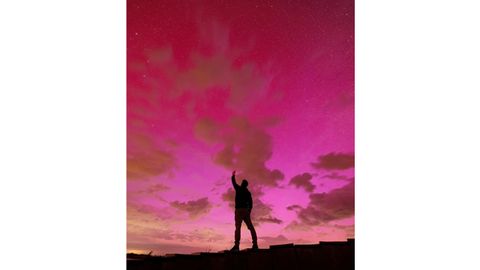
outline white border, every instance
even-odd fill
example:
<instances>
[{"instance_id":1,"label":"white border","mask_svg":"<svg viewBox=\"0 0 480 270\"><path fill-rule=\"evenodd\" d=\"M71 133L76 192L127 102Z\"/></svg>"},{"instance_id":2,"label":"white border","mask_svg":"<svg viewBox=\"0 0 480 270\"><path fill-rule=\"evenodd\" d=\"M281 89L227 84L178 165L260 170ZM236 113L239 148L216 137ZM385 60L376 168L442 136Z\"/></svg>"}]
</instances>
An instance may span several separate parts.
<instances>
[{"instance_id":1,"label":"white border","mask_svg":"<svg viewBox=\"0 0 480 270\"><path fill-rule=\"evenodd\" d=\"M480 22L478 1L382 1L356 1L356 234L356 269L480 269L478 259L479 197L478 156L480 152L479 65L480 61L478 28Z\"/></svg>"},{"instance_id":2,"label":"white border","mask_svg":"<svg viewBox=\"0 0 480 270\"><path fill-rule=\"evenodd\" d=\"M0 230L0 269L125 269L126 237L125 163L126 135L125 123L126 77L126 5L125 1L47 1L2 1L0 5L0 31L2 38L0 45L0 149L1 163L0 211L1 215Z\"/></svg>"},{"instance_id":3,"label":"white border","mask_svg":"<svg viewBox=\"0 0 480 270\"><path fill-rule=\"evenodd\" d=\"M125 36L125 1L85 1L70 3L63 1L5 1L0 4L0 28L2 35L0 46L0 154L1 158L0 195L0 240L0 269L26 269L47 267L51 269L125 269ZM479 106L478 64L480 60L478 30L479 21L477 1L356 1L356 269L478 269L480 264L476 257L479 238L478 200Z\"/></svg>"}]
</instances>

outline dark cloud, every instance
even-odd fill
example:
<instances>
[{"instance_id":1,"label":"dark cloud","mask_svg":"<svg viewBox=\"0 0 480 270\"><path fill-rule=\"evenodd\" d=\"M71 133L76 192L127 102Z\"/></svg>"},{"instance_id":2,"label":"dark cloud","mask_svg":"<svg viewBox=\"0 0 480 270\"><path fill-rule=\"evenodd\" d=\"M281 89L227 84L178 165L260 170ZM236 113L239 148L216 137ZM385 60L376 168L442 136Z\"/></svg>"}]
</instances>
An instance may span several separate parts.
<instances>
[{"instance_id":1,"label":"dark cloud","mask_svg":"<svg viewBox=\"0 0 480 270\"><path fill-rule=\"evenodd\" d=\"M283 221L273 216L273 211L271 206L265 203L261 200L257 198L253 200L252 219L252 221L257 224L266 223L273 223L278 224L283 223Z\"/></svg>"},{"instance_id":2,"label":"dark cloud","mask_svg":"<svg viewBox=\"0 0 480 270\"><path fill-rule=\"evenodd\" d=\"M318 193L310 194L310 201L307 207L302 209L298 213L298 217L300 221L308 225L318 225L322 223L338 219L350 217L354 214L354 183L353 181L348 184L340 188L332 190L328 193Z\"/></svg>"},{"instance_id":3,"label":"dark cloud","mask_svg":"<svg viewBox=\"0 0 480 270\"><path fill-rule=\"evenodd\" d=\"M141 193L152 194L159 192L165 191L170 189L171 188L163 184L159 183L148 186L146 189L145 189L141 191Z\"/></svg>"},{"instance_id":4,"label":"dark cloud","mask_svg":"<svg viewBox=\"0 0 480 270\"><path fill-rule=\"evenodd\" d=\"M127 220L140 220L148 222L154 222L159 219L164 220L162 221L170 220L175 214L171 208L172 207L162 207L154 206L147 204L137 203L131 200L127 200Z\"/></svg>"},{"instance_id":5,"label":"dark cloud","mask_svg":"<svg viewBox=\"0 0 480 270\"><path fill-rule=\"evenodd\" d=\"M153 150L153 149L147 153L134 154L127 156L127 177L129 180L142 179L162 174L168 172L175 166L176 162L174 157L171 153L160 150Z\"/></svg>"},{"instance_id":6,"label":"dark cloud","mask_svg":"<svg viewBox=\"0 0 480 270\"><path fill-rule=\"evenodd\" d=\"M310 181L312 179L312 175L308 173L302 173L304 174L297 175L292 178L289 183L291 185L293 185L297 187L298 188L302 187L303 188L308 192L313 192L313 191L315 187Z\"/></svg>"},{"instance_id":7,"label":"dark cloud","mask_svg":"<svg viewBox=\"0 0 480 270\"><path fill-rule=\"evenodd\" d=\"M343 170L351 168L355 167L354 166L354 154L338 153L333 152L328 154L319 156L317 162L315 163L311 163L311 165L315 168L319 169L332 170Z\"/></svg>"},{"instance_id":8,"label":"dark cloud","mask_svg":"<svg viewBox=\"0 0 480 270\"><path fill-rule=\"evenodd\" d=\"M290 222L285 228L285 230L290 231L311 231L312 229L310 226L300 222L294 221Z\"/></svg>"},{"instance_id":9,"label":"dark cloud","mask_svg":"<svg viewBox=\"0 0 480 270\"><path fill-rule=\"evenodd\" d=\"M214 161L218 164L230 169L234 169L238 171L238 175L239 179L246 178L252 183L259 185L276 186L278 181L284 178L283 173L277 169L268 169L265 164L271 157L273 153L272 137L262 129L253 125L244 117L232 117L229 122L228 126L223 137L224 148L215 156Z\"/></svg>"},{"instance_id":10,"label":"dark cloud","mask_svg":"<svg viewBox=\"0 0 480 270\"><path fill-rule=\"evenodd\" d=\"M199 216L200 215L208 213L212 207L212 206L207 197L196 200L193 200L185 202L174 201L170 203L171 206L182 211L184 211L188 213L191 218L194 218Z\"/></svg>"},{"instance_id":11,"label":"dark cloud","mask_svg":"<svg viewBox=\"0 0 480 270\"><path fill-rule=\"evenodd\" d=\"M235 192L233 188L229 188L226 192L222 194L222 200L226 202L228 202L229 207L233 209L235 206Z\"/></svg>"},{"instance_id":12,"label":"dark cloud","mask_svg":"<svg viewBox=\"0 0 480 270\"><path fill-rule=\"evenodd\" d=\"M279 224L283 223L283 221L277 218L270 216L266 217L261 217L257 218L257 223L272 223Z\"/></svg>"},{"instance_id":13,"label":"dark cloud","mask_svg":"<svg viewBox=\"0 0 480 270\"><path fill-rule=\"evenodd\" d=\"M144 179L166 173L170 173L173 168L177 165L176 159L172 153L163 149L156 145L150 137L138 134L129 135L127 146L127 179L130 180Z\"/></svg>"},{"instance_id":14,"label":"dark cloud","mask_svg":"<svg viewBox=\"0 0 480 270\"><path fill-rule=\"evenodd\" d=\"M347 176L338 174L337 172L332 172L334 173L327 174L323 176L323 178L327 178L337 180L351 180L352 178Z\"/></svg>"},{"instance_id":15,"label":"dark cloud","mask_svg":"<svg viewBox=\"0 0 480 270\"><path fill-rule=\"evenodd\" d=\"M229 185L231 184L223 179L214 183L214 184L210 191L213 192L217 191L221 192L224 191L227 185ZM218 193L217 194L218 196Z\"/></svg>"},{"instance_id":16,"label":"dark cloud","mask_svg":"<svg viewBox=\"0 0 480 270\"><path fill-rule=\"evenodd\" d=\"M287 210L295 211L296 210L301 210L302 208L301 206L297 205L291 205L287 207Z\"/></svg>"}]
</instances>

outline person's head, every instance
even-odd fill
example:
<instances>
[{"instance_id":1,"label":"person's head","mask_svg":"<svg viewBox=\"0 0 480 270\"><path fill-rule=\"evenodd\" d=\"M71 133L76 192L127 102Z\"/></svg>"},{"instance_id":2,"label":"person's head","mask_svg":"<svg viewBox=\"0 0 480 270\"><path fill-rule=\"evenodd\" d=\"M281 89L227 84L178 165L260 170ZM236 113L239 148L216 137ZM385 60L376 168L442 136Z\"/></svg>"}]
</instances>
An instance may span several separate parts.
<instances>
[{"instance_id":1,"label":"person's head","mask_svg":"<svg viewBox=\"0 0 480 270\"><path fill-rule=\"evenodd\" d=\"M248 185L248 181L245 179L243 179L241 185L241 187L246 188Z\"/></svg>"}]
</instances>

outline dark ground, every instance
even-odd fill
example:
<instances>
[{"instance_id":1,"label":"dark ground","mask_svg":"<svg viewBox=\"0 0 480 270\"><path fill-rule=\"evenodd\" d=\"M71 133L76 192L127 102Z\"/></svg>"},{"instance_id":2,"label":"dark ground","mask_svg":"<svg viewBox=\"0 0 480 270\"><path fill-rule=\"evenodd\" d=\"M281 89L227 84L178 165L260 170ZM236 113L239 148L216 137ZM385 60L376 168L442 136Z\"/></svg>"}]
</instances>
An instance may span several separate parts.
<instances>
[{"instance_id":1,"label":"dark ground","mask_svg":"<svg viewBox=\"0 0 480 270\"><path fill-rule=\"evenodd\" d=\"M306 269L339 270L354 270L354 239L350 239L345 242L320 242L319 244L305 245L298 245L290 244L270 246L270 249L260 249L255 251L249 250L243 250L239 252L200 253L198 254L175 254L163 256L155 256L131 254L127 254L127 270L145 270L149 269L162 270L205 270L209 269L216 270L224 269L241 270L254 270L258 269L267 270L302 270Z\"/></svg>"}]
</instances>

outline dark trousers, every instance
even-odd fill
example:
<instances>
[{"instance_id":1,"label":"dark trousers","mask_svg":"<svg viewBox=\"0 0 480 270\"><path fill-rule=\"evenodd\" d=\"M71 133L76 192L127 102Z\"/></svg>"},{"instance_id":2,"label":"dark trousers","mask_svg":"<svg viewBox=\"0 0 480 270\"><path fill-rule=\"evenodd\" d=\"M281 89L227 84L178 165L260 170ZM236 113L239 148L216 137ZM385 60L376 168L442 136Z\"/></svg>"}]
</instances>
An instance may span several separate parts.
<instances>
[{"instance_id":1,"label":"dark trousers","mask_svg":"<svg viewBox=\"0 0 480 270\"><path fill-rule=\"evenodd\" d=\"M257 237L256 232L252 223L250 216L250 210L246 208L239 208L235 209L235 245L239 245L241 233L241 226L243 220L250 231L253 244L257 244Z\"/></svg>"}]
</instances>

